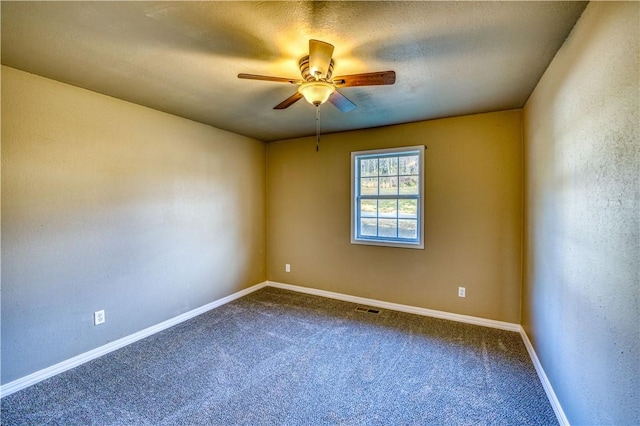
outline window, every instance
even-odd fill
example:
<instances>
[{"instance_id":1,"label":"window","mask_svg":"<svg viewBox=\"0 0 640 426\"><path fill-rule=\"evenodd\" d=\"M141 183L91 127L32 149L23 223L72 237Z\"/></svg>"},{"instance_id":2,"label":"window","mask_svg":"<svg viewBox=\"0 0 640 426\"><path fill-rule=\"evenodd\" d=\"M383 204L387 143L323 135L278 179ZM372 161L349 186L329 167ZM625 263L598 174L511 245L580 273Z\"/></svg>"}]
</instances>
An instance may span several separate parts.
<instances>
[{"instance_id":1,"label":"window","mask_svg":"<svg viewBox=\"0 0 640 426\"><path fill-rule=\"evenodd\" d=\"M351 243L423 249L423 182L424 146L409 147L355 152L351 154L352 195L351 210L352 223L351 230Z\"/></svg>"}]
</instances>

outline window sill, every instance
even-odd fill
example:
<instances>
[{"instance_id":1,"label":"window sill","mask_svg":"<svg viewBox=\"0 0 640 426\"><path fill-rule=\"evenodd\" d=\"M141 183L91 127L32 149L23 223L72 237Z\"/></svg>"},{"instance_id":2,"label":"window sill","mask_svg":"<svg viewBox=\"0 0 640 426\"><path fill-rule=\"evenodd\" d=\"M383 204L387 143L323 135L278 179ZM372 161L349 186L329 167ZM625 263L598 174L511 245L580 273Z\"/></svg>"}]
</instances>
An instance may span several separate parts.
<instances>
[{"instance_id":1,"label":"window sill","mask_svg":"<svg viewBox=\"0 0 640 426\"><path fill-rule=\"evenodd\" d=\"M408 243L389 241L379 240L359 239L351 238L351 244L358 245L363 245L378 246L396 248L414 249L418 249L423 250L425 245L417 242L415 243L406 242Z\"/></svg>"}]
</instances>

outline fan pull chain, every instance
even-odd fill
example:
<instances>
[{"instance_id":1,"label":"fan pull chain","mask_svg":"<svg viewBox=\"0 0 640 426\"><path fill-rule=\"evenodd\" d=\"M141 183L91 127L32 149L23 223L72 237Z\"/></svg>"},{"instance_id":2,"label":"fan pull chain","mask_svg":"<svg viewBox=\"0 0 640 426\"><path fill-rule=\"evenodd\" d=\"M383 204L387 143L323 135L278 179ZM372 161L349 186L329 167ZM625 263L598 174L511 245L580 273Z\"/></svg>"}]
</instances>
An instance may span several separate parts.
<instances>
[{"instance_id":1,"label":"fan pull chain","mask_svg":"<svg viewBox=\"0 0 640 426\"><path fill-rule=\"evenodd\" d=\"M316 152L320 151L319 150L320 132L320 109L319 105L317 106L316 107Z\"/></svg>"}]
</instances>

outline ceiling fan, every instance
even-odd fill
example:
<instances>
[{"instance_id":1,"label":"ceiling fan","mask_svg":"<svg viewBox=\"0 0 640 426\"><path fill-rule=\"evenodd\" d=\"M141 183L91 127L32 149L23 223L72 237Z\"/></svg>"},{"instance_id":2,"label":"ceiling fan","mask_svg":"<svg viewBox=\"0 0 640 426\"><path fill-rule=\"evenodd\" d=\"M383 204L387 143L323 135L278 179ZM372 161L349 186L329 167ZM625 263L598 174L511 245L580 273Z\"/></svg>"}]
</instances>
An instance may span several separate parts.
<instances>
[{"instance_id":1,"label":"ceiling fan","mask_svg":"<svg viewBox=\"0 0 640 426\"><path fill-rule=\"evenodd\" d=\"M360 86L383 85L390 85L395 83L396 76L395 71L386 71L348 75L332 78L334 63L332 56L335 47L328 43L312 39L309 42L309 54L300 59L299 64L302 79L295 79L242 73L238 74L238 78L295 84L299 86L296 93L274 107L274 109L285 109L304 97L310 103L317 107L327 101L331 103L341 111L346 112L352 110L357 106L337 90L339 88Z\"/></svg>"}]
</instances>

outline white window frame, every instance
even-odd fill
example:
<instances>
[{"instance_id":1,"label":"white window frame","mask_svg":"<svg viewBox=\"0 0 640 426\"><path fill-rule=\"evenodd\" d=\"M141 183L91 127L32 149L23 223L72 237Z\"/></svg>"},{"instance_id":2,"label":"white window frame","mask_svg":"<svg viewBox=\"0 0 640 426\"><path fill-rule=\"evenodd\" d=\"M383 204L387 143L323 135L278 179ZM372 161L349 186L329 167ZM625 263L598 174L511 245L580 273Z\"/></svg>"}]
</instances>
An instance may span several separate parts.
<instances>
[{"instance_id":1,"label":"white window frame","mask_svg":"<svg viewBox=\"0 0 640 426\"><path fill-rule=\"evenodd\" d=\"M424 249L424 159L425 145L414 146L351 152L351 244L357 244L418 249ZM407 154L416 152L419 156L419 171L417 204L418 208L417 219L417 239L414 241L409 241L398 238L370 237L359 236L359 216L358 201L363 197L359 193L359 188L360 170L357 166L359 158L370 157L380 157ZM370 199L384 199L384 196L375 197L365 196ZM393 198L416 198L415 196L407 197L400 195Z\"/></svg>"}]
</instances>

